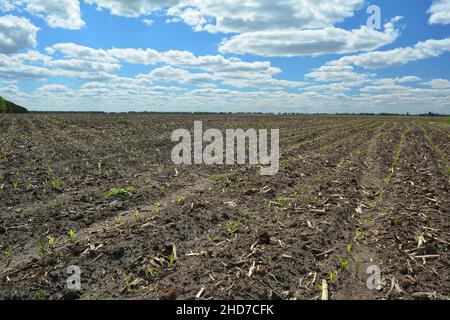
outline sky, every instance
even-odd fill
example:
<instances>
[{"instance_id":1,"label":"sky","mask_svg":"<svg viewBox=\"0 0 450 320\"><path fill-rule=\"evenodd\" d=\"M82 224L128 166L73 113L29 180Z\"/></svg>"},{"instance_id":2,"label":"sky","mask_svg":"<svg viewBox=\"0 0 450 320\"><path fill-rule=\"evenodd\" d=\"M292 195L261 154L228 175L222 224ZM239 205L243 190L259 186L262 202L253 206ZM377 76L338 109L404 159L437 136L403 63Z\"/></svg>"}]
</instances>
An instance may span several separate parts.
<instances>
[{"instance_id":1,"label":"sky","mask_svg":"<svg viewBox=\"0 0 450 320\"><path fill-rule=\"evenodd\" d=\"M450 0L382 0L376 1L350 0L45 0L0 0L0 95L31 110L60 111L107 111L112 112L145 111L272 112L327 113L360 112L383 113L450 113Z\"/></svg>"}]
</instances>

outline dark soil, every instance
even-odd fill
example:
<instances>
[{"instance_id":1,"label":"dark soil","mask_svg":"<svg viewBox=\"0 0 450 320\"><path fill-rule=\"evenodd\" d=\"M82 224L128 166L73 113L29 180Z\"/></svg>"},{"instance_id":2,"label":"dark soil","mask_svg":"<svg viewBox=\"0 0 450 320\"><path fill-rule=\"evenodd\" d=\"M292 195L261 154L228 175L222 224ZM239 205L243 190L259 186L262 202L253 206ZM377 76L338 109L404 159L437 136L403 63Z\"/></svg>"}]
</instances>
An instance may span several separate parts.
<instances>
[{"instance_id":1,"label":"dark soil","mask_svg":"<svg viewBox=\"0 0 450 320\"><path fill-rule=\"evenodd\" d=\"M449 299L450 190L450 143L448 126L417 118L355 117L194 116L156 115L0 115L0 248L3 253L0 264L0 299L36 299L38 292L51 299L320 299L322 280L327 280L331 299ZM280 129L281 168L274 177L261 177L258 166L174 166L170 160L172 131L181 128L192 129L195 120L202 120L205 128L229 129ZM82 286L80 292L67 289L67 268L73 265L80 266ZM379 287L373 291L366 286L368 266L378 266L381 272ZM132 192L105 197L111 190L129 187Z\"/></svg>"}]
</instances>

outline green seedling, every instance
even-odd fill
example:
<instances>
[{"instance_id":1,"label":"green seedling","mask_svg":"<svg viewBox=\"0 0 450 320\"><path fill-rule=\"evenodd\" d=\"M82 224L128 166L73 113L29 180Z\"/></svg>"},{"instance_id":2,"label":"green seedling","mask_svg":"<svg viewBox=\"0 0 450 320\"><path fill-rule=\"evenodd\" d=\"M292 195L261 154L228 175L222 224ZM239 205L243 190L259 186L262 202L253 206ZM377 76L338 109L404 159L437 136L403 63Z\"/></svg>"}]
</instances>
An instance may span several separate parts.
<instances>
[{"instance_id":1,"label":"green seedling","mask_svg":"<svg viewBox=\"0 0 450 320\"><path fill-rule=\"evenodd\" d=\"M218 237L213 237L209 235L208 236L208 242L211 243L220 242L221 239Z\"/></svg>"},{"instance_id":2,"label":"green seedling","mask_svg":"<svg viewBox=\"0 0 450 320\"><path fill-rule=\"evenodd\" d=\"M356 228L355 235L354 239L356 240L360 240L363 236L363 230L362 232L361 228L358 228L357 230Z\"/></svg>"},{"instance_id":3,"label":"green seedling","mask_svg":"<svg viewBox=\"0 0 450 320\"><path fill-rule=\"evenodd\" d=\"M42 301L46 300L46 295L44 290L39 290L39 291L36 296L37 298L37 300Z\"/></svg>"},{"instance_id":4,"label":"green seedling","mask_svg":"<svg viewBox=\"0 0 450 320\"><path fill-rule=\"evenodd\" d=\"M160 211L160 207L159 203L156 203L156 202L152 204L152 211L153 213L158 214Z\"/></svg>"},{"instance_id":5,"label":"green seedling","mask_svg":"<svg viewBox=\"0 0 450 320\"><path fill-rule=\"evenodd\" d=\"M73 228L70 228L69 233L70 240L73 242L75 239L75 232Z\"/></svg>"},{"instance_id":6,"label":"green seedling","mask_svg":"<svg viewBox=\"0 0 450 320\"><path fill-rule=\"evenodd\" d=\"M5 253L4 253L7 266L11 263L13 256L13 250L11 246L8 246L5 251Z\"/></svg>"},{"instance_id":7,"label":"green seedling","mask_svg":"<svg viewBox=\"0 0 450 320\"><path fill-rule=\"evenodd\" d=\"M350 254L351 252L351 244L347 244L347 253Z\"/></svg>"},{"instance_id":8,"label":"green seedling","mask_svg":"<svg viewBox=\"0 0 450 320\"><path fill-rule=\"evenodd\" d=\"M342 257L338 257L339 265L342 270L345 270L348 266L349 262L348 259Z\"/></svg>"},{"instance_id":9,"label":"green seedling","mask_svg":"<svg viewBox=\"0 0 450 320\"><path fill-rule=\"evenodd\" d=\"M148 266L146 271L147 275L148 276L153 277L155 276L155 272L153 268L150 266Z\"/></svg>"},{"instance_id":10,"label":"green seedling","mask_svg":"<svg viewBox=\"0 0 450 320\"><path fill-rule=\"evenodd\" d=\"M107 193L102 196L105 200L106 199L114 197L130 197L132 196L135 189L134 187L129 187L125 188L114 188L112 189Z\"/></svg>"},{"instance_id":11,"label":"green seedling","mask_svg":"<svg viewBox=\"0 0 450 320\"><path fill-rule=\"evenodd\" d=\"M62 180L58 178L58 179L53 180L51 183L52 188L55 190L60 191L62 189L63 183L62 185Z\"/></svg>"},{"instance_id":12,"label":"green seedling","mask_svg":"<svg viewBox=\"0 0 450 320\"><path fill-rule=\"evenodd\" d=\"M55 247L55 243L56 239L53 237L49 237L48 240L49 248L53 250Z\"/></svg>"},{"instance_id":13,"label":"green seedling","mask_svg":"<svg viewBox=\"0 0 450 320\"><path fill-rule=\"evenodd\" d=\"M139 210L135 210L133 213L133 217L134 215L135 220L139 220L140 216L140 214Z\"/></svg>"},{"instance_id":14,"label":"green seedling","mask_svg":"<svg viewBox=\"0 0 450 320\"><path fill-rule=\"evenodd\" d=\"M239 228L239 221L235 221L233 222L227 222L226 225L226 233L229 235L231 235L237 232Z\"/></svg>"},{"instance_id":15,"label":"green seedling","mask_svg":"<svg viewBox=\"0 0 450 320\"><path fill-rule=\"evenodd\" d=\"M176 202L177 200L177 203L182 205L183 204L186 202L187 198L187 196L181 195L179 197L178 195Z\"/></svg>"},{"instance_id":16,"label":"green seedling","mask_svg":"<svg viewBox=\"0 0 450 320\"><path fill-rule=\"evenodd\" d=\"M169 266L172 267L175 265L176 255L175 257L175 252L174 249L169 257Z\"/></svg>"},{"instance_id":17,"label":"green seedling","mask_svg":"<svg viewBox=\"0 0 450 320\"><path fill-rule=\"evenodd\" d=\"M123 291L129 292L127 291L129 291L133 288L137 286L141 281L141 279L136 279L131 282L130 282L128 277L125 277L124 280L124 286Z\"/></svg>"},{"instance_id":18,"label":"green seedling","mask_svg":"<svg viewBox=\"0 0 450 320\"><path fill-rule=\"evenodd\" d=\"M166 189L168 189L167 186L162 186L161 188L160 186L159 192L161 196L165 196L168 190Z\"/></svg>"},{"instance_id":19,"label":"green seedling","mask_svg":"<svg viewBox=\"0 0 450 320\"><path fill-rule=\"evenodd\" d=\"M330 273L328 279L330 283L333 283L335 281L337 274L337 272L335 271L331 272Z\"/></svg>"}]
</instances>

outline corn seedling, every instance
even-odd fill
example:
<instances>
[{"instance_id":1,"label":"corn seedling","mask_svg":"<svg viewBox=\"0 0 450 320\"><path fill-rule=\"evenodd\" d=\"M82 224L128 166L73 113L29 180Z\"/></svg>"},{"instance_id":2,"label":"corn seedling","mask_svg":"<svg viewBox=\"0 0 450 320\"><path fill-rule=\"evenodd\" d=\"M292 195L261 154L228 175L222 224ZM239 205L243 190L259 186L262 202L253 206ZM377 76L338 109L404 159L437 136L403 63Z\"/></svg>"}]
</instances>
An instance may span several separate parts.
<instances>
[{"instance_id":1,"label":"corn seedling","mask_svg":"<svg viewBox=\"0 0 450 320\"><path fill-rule=\"evenodd\" d=\"M132 196L135 189L134 187L129 187L125 188L114 188L102 196L105 200L106 199L113 197L130 197Z\"/></svg>"},{"instance_id":2,"label":"corn seedling","mask_svg":"<svg viewBox=\"0 0 450 320\"><path fill-rule=\"evenodd\" d=\"M60 191L62 188L62 180L58 178L58 179L53 180L51 183L52 188L55 190Z\"/></svg>"},{"instance_id":3,"label":"corn seedling","mask_svg":"<svg viewBox=\"0 0 450 320\"><path fill-rule=\"evenodd\" d=\"M345 270L348 266L349 262L348 259L340 257L338 257L338 259L339 265L342 270Z\"/></svg>"},{"instance_id":4,"label":"corn seedling","mask_svg":"<svg viewBox=\"0 0 450 320\"><path fill-rule=\"evenodd\" d=\"M227 222L226 225L226 233L229 235L231 235L237 232L239 227L239 222L237 221L233 221L235 222Z\"/></svg>"},{"instance_id":5,"label":"corn seedling","mask_svg":"<svg viewBox=\"0 0 450 320\"><path fill-rule=\"evenodd\" d=\"M168 187L167 189L167 186L162 186L161 188L160 186L159 192L161 196L162 196L166 195Z\"/></svg>"},{"instance_id":6,"label":"corn seedling","mask_svg":"<svg viewBox=\"0 0 450 320\"><path fill-rule=\"evenodd\" d=\"M331 272L330 273L328 279L330 283L333 283L335 281L337 274L337 272L335 271Z\"/></svg>"},{"instance_id":7,"label":"corn seedling","mask_svg":"<svg viewBox=\"0 0 450 320\"><path fill-rule=\"evenodd\" d=\"M135 220L139 220L140 216L140 214L139 210L135 210L133 213L133 217L134 215Z\"/></svg>"},{"instance_id":8,"label":"corn seedling","mask_svg":"<svg viewBox=\"0 0 450 320\"><path fill-rule=\"evenodd\" d=\"M133 288L137 286L141 281L140 279L136 279L131 282L130 282L128 277L125 277L124 280L124 286L123 291L129 292L127 291L129 291Z\"/></svg>"},{"instance_id":9,"label":"corn seedling","mask_svg":"<svg viewBox=\"0 0 450 320\"><path fill-rule=\"evenodd\" d=\"M357 228L359 229L356 229L355 233L355 237L354 238L356 241L361 239L363 236L363 230L362 232L361 228Z\"/></svg>"},{"instance_id":10,"label":"corn seedling","mask_svg":"<svg viewBox=\"0 0 450 320\"><path fill-rule=\"evenodd\" d=\"M152 204L152 212L156 214L158 214L160 212L160 208L159 203L156 203L156 202Z\"/></svg>"},{"instance_id":11,"label":"corn seedling","mask_svg":"<svg viewBox=\"0 0 450 320\"><path fill-rule=\"evenodd\" d=\"M171 255L169 257L169 266L172 267L174 266L176 258L175 253L175 251L172 251Z\"/></svg>"},{"instance_id":12,"label":"corn seedling","mask_svg":"<svg viewBox=\"0 0 450 320\"><path fill-rule=\"evenodd\" d=\"M37 298L37 300L42 301L46 300L46 296L45 291L41 290L40 289L36 296Z\"/></svg>"},{"instance_id":13,"label":"corn seedling","mask_svg":"<svg viewBox=\"0 0 450 320\"><path fill-rule=\"evenodd\" d=\"M69 231L69 236L71 241L73 242L75 239L75 232L73 228L72 227Z\"/></svg>"},{"instance_id":14,"label":"corn seedling","mask_svg":"<svg viewBox=\"0 0 450 320\"><path fill-rule=\"evenodd\" d=\"M187 198L186 196L182 195L181 195L177 197L176 201L177 203L182 205L183 204L186 202Z\"/></svg>"},{"instance_id":15,"label":"corn seedling","mask_svg":"<svg viewBox=\"0 0 450 320\"><path fill-rule=\"evenodd\" d=\"M148 266L146 270L147 277L148 276L153 277L155 276L155 272L153 268L150 266Z\"/></svg>"},{"instance_id":16,"label":"corn seedling","mask_svg":"<svg viewBox=\"0 0 450 320\"><path fill-rule=\"evenodd\" d=\"M56 239L55 238L50 236L48 239L49 248L53 250L55 247L55 243Z\"/></svg>"},{"instance_id":17,"label":"corn seedling","mask_svg":"<svg viewBox=\"0 0 450 320\"><path fill-rule=\"evenodd\" d=\"M208 242L211 243L219 242L221 239L218 237L213 237L209 235L208 236Z\"/></svg>"},{"instance_id":18,"label":"corn seedling","mask_svg":"<svg viewBox=\"0 0 450 320\"><path fill-rule=\"evenodd\" d=\"M347 253L350 254L351 252L351 244L347 244Z\"/></svg>"},{"instance_id":19,"label":"corn seedling","mask_svg":"<svg viewBox=\"0 0 450 320\"><path fill-rule=\"evenodd\" d=\"M8 246L5 251L5 253L4 253L7 266L11 263L13 256L13 251L11 246Z\"/></svg>"}]
</instances>

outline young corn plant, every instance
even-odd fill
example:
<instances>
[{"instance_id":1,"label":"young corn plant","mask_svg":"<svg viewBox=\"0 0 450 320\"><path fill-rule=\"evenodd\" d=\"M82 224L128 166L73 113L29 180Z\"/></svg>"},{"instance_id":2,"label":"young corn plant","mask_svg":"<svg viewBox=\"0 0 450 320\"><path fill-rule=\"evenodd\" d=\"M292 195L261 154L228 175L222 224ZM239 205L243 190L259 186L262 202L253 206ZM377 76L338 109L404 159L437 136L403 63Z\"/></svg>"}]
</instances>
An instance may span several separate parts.
<instances>
[{"instance_id":1,"label":"young corn plant","mask_svg":"<svg viewBox=\"0 0 450 320\"><path fill-rule=\"evenodd\" d=\"M345 270L348 266L349 262L348 259L344 258L339 256L338 259L339 265L342 270Z\"/></svg>"},{"instance_id":2,"label":"young corn plant","mask_svg":"<svg viewBox=\"0 0 450 320\"><path fill-rule=\"evenodd\" d=\"M239 227L239 221L235 221L233 222L227 222L226 225L226 233L230 236L234 234L238 231Z\"/></svg>"},{"instance_id":3,"label":"young corn plant","mask_svg":"<svg viewBox=\"0 0 450 320\"><path fill-rule=\"evenodd\" d=\"M58 178L58 179L53 180L51 183L52 188L57 191L61 191L63 186L62 180Z\"/></svg>"},{"instance_id":4,"label":"young corn plant","mask_svg":"<svg viewBox=\"0 0 450 320\"><path fill-rule=\"evenodd\" d=\"M148 277L155 277L156 274L153 268L154 267L148 266L146 270L146 273Z\"/></svg>"},{"instance_id":5,"label":"young corn plant","mask_svg":"<svg viewBox=\"0 0 450 320\"><path fill-rule=\"evenodd\" d=\"M39 291L36 296L37 300L42 301L46 300L46 295L44 290L39 290Z\"/></svg>"},{"instance_id":6,"label":"young corn plant","mask_svg":"<svg viewBox=\"0 0 450 320\"><path fill-rule=\"evenodd\" d=\"M187 196L181 195L177 197L176 202L181 205L185 204L186 200L187 200Z\"/></svg>"},{"instance_id":7,"label":"young corn plant","mask_svg":"<svg viewBox=\"0 0 450 320\"><path fill-rule=\"evenodd\" d=\"M134 187L127 187L125 188L114 188L102 196L104 200L105 199L108 199L114 197L129 197L133 196L135 189Z\"/></svg>"},{"instance_id":8,"label":"young corn plant","mask_svg":"<svg viewBox=\"0 0 450 320\"><path fill-rule=\"evenodd\" d=\"M176 258L175 253L174 249L169 257L169 266L172 267L175 265Z\"/></svg>"},{"instance_id":9,"label":"young corn plant","mask_svg":"<svg viewBox=\"0 0 450 320\"><path fill-rule=\"evenodd\" d=\"M74 242L75 238L75 232L73 228L70 228L69 233L70 241L73 242Z\"/></svg>"},{"instance_id":10,"label":"young corn plant","mask_svg":"<svg viewBox=\"0 0 450 320\"><path fill-rule=\"evenodd\" d=\"M12 260L13 256L13 250L11 246L8 246L6 249L4 254L5 256L6 265L9 266Z\"/></svg>"},{"instance_id":11,"label":"young corn plant","mask_svg":"<svg viewBox=\"0 0 450 320\"><path fill-rule=\"evenodd\" d=\"M334 283L335 279L336 279L337 273L336 271L331 271L333 272L330 272L328 279L330 283Z\"/></svg>"},{"instance_id":12,"label":"young corn plant","mask_svg":"<svg viewBox=\"0 0 450 320\"><path fill-rule=\"evenodd\" d=\"M48 239L48 243L49 247L52 251L55 249L55 243L56 239L54 237L50 236Z\"/></svg>"},{"instance_id":13,"label":"young corn plant","mask_svg":"<svg viewBox=\"0 0 450 320\"><path fill-rule=\"evenodd\" d=\"M130 282L129 278L128 277L124 277L124 286L123 291L127 292L131 291L134 287L138 286L139 284L142 280L140 279L136 279Z\"/></svg>"},{"instance_id":14,"label":"young corn plant","mask_svg":"<svg viewBox=\"0 0 450 320\"><path fill-rule=\"evenodd\" d=\"M151 209L154 214L158 214L160 211L160 207L159 203L155 202L154 204L153 202Z\"/></svg>"}]
</instances>

